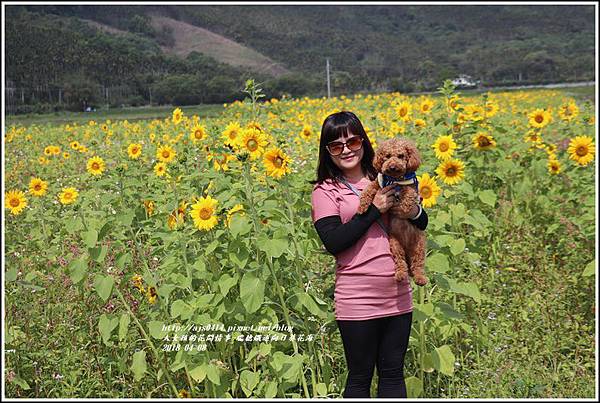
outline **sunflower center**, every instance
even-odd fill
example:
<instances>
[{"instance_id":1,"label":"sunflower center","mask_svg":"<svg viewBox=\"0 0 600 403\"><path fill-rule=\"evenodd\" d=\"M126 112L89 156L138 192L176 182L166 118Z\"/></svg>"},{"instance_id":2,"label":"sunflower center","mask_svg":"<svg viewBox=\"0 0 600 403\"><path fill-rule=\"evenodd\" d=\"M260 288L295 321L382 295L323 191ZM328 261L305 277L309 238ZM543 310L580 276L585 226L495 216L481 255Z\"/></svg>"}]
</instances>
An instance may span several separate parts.
<instances>
[{"instance_id":1,"label":"sunflower center","mask_svg":"<svg viewBox=\"0 0 600 403\"><path fill-rule=\"evenodd\" d=\"M542 123L544 119L545 118L541 115L537 115L535 118L535 121L538 123Z\"/></svg>"},{"instance_id":2,"label":"sunflower center","mask_svg":"<svg viewBox=\"0 0 600 403\"><path fill-rule=\"evenodd\" d=\"M16 207L19 206L20 202L20 200L15 198L14 198L10 200L10 204L12 207Z\"/></svg>"},{"instance_id":3,"label":"sunflower center","mask_svg":"<svg viewBox=\"0 0 600 403\"><path fill-rule=\"evenodd\" d=\"M34 190L36 191L40 191L41 189L41 184L35 184L34 186Z\"/></svg>"},{"instance_id":4,"label":"sunflower center","mask_svg":"<svg viewBox=\"0 0 600 403\"><path fill-rule=\"evenodd\" d=\"M586 155L588 151L587 152L587 147L583 146L581 146L577 148L576 154L579 156L584 156Z\"/></svg>"},{"instance_id":5,"label":"sunflower center","mask_svg":"<svg viewBox=\"0 0 600 403\"><path fill-rule=\"evenodd\" d=\"M203 136L201 131L199 130L198 130L195 132L195 136L197 139L201 139Z\"/></svg>"},{"instance_id":6,"label":"sunflower center","mask_svg":"<svg viewBox=\"0 0 600 403\"><path fill-rule=\"evenodd\" d=\"M170 154L170 152L168 151L163 151L162 154L163 158L169 158Z\"/></svg>"},{"instance_id":7,"label":"sunflower center","mask_svg":"<svg viewBox=\"0 0 600 403\"><path fill-rule=\"evenodd\" d=\"M92 163L92 169L95 170L99 170L99 164L97 162L93 162L95 163Z\"/></svg>"},{"instance_id":8,"label":"sunflower center","mask_svg":"<svg viewBox=\"0 0 600 403\"><path fill-rule=\"evenodd\" d=\"M73 197L72 193L65 193L63 197L68 200L72 199L72 195Z\"/></svg>"},{"instance_id":9,"label":"sunflower center","mask_svg":"<svg viewBox=\"0 0 600 403\"><path fill-rule=\"evenodd\" d=\"M441 143L439 147L440 151L444 152L448 151L449 147L450 146L446 143Z\"/></svg>"},{"instance_id":10,"label":"sunflower center","mask_svg":"<svg viewBox=\"0 0 600 403\"><path fill-rule=\"evenodd\" d=\"M456 171L454 167L451 167L446 170L446 175L449 176L454 176L456 173Z\"/></svg>"},{"instance_id":11,"label":"sunflower center","mask_svg":"<svg viewBox=\"0 0 600 403\"><path fill-rule=\"evenodd\" d=\"M399 114L401 116L405 116L407 113L407 108L403 107L401 109L400 107Z\"/></svg>"},{"instance_id":12,"label":"sunflower center","mask_svg":"<svg viewBox=\"0 0 600 403\"><path fill-rule=\"evenodd\" d=\"M421 189L421 194L424 199L427 199L431 197L432 193L431 189L428 187L424 187L422 188Z\"/></svg>"},{"instance_id":13,"label":"sunflower center","mask_svg":"<svg viewBox=\"0 0 600 403\"><path fill-rule=\"evenodd\" d=\"M247 142L247 146L250 151L255 151L258 147L258 143L253 139L252 139Z\"/></svg>"},{"instance_id":14,"label":"sunflower center","mask_svg":"<svg viewBox=\"0 0 600 403\"><path fill-rule=\"evenodd\" d=\"M210 208L205 207L205 208L200 209L199 213L199 217L204 220L208 220L212 215L212 209Z\"/></svg>"},{"instance_id":15,"label":"sunflower center","mask_svg":"<svg viewBox=\"0 0 600 403\"><path fill-rule=\"evenodd\" d=\"M490 145L490 144L489 140L485 137L480 137L479 140L479 144L481 147L485 147Z\"/></svg>"},{"instance_id":16,"label":"sunflower center","mask_svg":"<svg viewBox=\"0 0 600 403\"><path fill-rule=\"evenodd\" d=\"M137 147L133 147L135 148L132 148L132 152L133 154L137 154L139 150Z\"/></svg>"},{"instance_id":17,"label":"sunflower center","mask_svg":"<svg viewBox=\"0 0 600 403\"><path fill-rule=\"evenodd\" d=\"M283 159L281 157L277 157L273 160L273 164L278 168L281 168L283 164Z\"/></svg>"},{"instance_id":18,"label":"sunflower center","mask_svg":"<svg viewBox=\"0 0 600 403\"><path fill-rule=\"evenodd\" d=\"M425 105L422 106L422 110L425 111L427 111L429 108L429 106L425 104Z\"/></svg>"}]
</instances>

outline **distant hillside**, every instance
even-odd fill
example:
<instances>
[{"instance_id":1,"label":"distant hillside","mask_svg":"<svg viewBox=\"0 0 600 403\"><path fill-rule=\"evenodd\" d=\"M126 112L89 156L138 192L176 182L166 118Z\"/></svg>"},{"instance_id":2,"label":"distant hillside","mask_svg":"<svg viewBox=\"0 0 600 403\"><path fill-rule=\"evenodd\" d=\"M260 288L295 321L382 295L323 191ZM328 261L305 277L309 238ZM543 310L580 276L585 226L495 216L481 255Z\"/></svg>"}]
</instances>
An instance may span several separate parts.
<instances>
[{"instance_id":1,"label":"distant hillside","mask_svg":"<svg viewBox=\"0 0 600 403\"><path fill-rule=\"evenodd\" d=\"M332 87L335 94L362 91L422 90L434 88L445 79L466 73L488 85L543 83L547 82L595 80L595 18L593 6L548 5L539 6L491 5L330 5L254 6L154 5L140 6L54 5L49 6L7 6L7 34L8 78L18 85L31 82L64 82L75 69L104 85L130 85L133 76L140 85L159 85L155 90L171 88L176 81L187 92L191 84L204 86L195 97L180 102L218 98L218 84L230 99L239 88L242 78L252 76L263 82L268 95L320 96L325 93L325 60L330 59ZM70 41L92 47L96 55L92 62L79 55L74 56L69 63L61 63L59 45L84 50L58 37L50 52L38 51L39 44L26 42L26 38L33 40L43 31L56 33L59 28ZM88 24L78 19L94 20L105 31L91 32ZM205 92L217 91L216 96L204 97ZM160 100L173 100L173 92ZM148 101L149 95L139 94Z\"/></svg>"}]
</instances>

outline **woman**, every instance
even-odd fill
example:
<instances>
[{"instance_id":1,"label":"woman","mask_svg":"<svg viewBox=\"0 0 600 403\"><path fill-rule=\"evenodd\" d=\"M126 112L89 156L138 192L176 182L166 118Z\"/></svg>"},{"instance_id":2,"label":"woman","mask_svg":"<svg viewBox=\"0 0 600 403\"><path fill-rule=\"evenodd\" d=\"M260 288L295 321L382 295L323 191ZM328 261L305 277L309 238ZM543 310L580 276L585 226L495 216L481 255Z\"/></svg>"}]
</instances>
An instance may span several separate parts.
<instances>
[{"instance_id":1,"label":"woman","mask_svg":"<svg viewBox=\"0 0 600 403\"><path fill-rule=\"evenodd\" d=\"M332 114L325 119L321 132L317 178L312 194L312 219L318 234L327 250L336 257L335 314L342 340L349 372L343 397L370 397L370 388L375 364L378 371L378 384L377 397L407 397L403 373L404 358L407 350L412 320L412 290L409 280L398 282L394 277L395 269L385 228L389 223L387 212L394 202L393 185L380 189L366 213L360 215L356 213L359 203L358 194L378 175L372 165L374 154L373 149L361 123L354 113L345 111ZM417 205L407 218L423 231L428 223L427 213Z\"/></svg>"}]
</instances>

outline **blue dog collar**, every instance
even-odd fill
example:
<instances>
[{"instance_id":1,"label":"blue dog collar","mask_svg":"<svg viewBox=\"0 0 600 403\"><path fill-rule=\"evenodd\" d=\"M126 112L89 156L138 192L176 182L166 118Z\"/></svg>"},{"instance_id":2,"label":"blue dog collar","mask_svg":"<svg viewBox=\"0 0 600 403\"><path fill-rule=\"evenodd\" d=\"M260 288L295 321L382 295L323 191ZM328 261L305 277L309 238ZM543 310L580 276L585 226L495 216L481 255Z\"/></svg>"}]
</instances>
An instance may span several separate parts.
<instances>
[{"instance_id":1,"label":"blue dog collar","mask_svg":"<svg viewBox=\"0 0 600 403\"><path fill-rule=\"evenodd\" d=\"M415 172L407 172L403 177L397 178L390 176L385 174L379 173L377 178L380 188L382 188L392 184L403 185L414 185L418 193L418 180ZM396 185L396 189L400 188Z\"/></svg>"}]
</instances>

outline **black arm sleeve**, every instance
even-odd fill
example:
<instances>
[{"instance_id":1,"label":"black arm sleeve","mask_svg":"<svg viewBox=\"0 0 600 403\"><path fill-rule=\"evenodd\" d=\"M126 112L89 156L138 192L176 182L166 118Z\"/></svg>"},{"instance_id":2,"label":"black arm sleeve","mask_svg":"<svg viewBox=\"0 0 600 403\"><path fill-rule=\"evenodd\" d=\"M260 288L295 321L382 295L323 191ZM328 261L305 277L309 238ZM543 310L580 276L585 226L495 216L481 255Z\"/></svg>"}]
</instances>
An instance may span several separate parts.
<instances>
[{"instance_id":1,"label":"black arm sleeve","mask_svg":"<svg viewBox=\"0 0 600 403\"><path fill-rule=\"evenodd\" d=\"M428 217L426 213L425 209L422 209L422 213L421 214L416 220L410 219L408 220L418 228L423 231L425 230L428 224Z\"/></svg>"},{"instance_id":2,"label":"black arm sleeve","mask_svg":"<svg viewBox=\"0 0 600 403\"><path fill-rule=\"evenodd\" d=\"M354 244L365 233L375 220L382 215L375 205L371 204L366 212L362 215L356 214L349 222L342 224L340 216L329 216L321 218L314 223L315 228L327 251L334 255L346 249ZM410 222L421 230L425 230L428 223L428 217L424 208L419 218L415 220L409 219Z\"/></svg>"},{"instance_id":3,"label":"black arm sleeve","mask_svg":"<svg viewBox=\"0 0 600 403\"><path fill-rule=\"evenodd\" d=\"M372 203L364 214L355 214L349 222L342 224L340 216L329 216L321 218L314 223L315 228L325 247L328 252L335 255L351 246L365 233L375 220L381 216L379 209Z\"/></svg>"}]
</instances>

